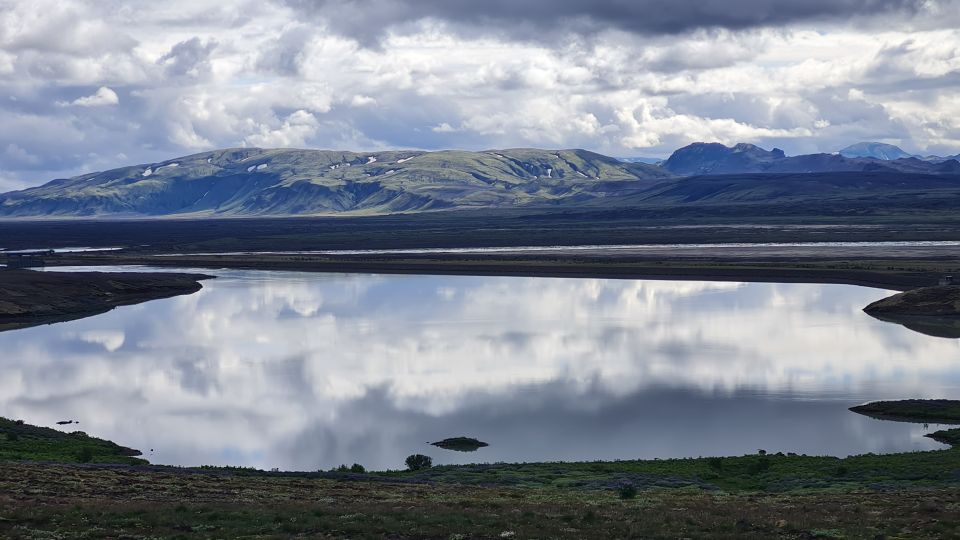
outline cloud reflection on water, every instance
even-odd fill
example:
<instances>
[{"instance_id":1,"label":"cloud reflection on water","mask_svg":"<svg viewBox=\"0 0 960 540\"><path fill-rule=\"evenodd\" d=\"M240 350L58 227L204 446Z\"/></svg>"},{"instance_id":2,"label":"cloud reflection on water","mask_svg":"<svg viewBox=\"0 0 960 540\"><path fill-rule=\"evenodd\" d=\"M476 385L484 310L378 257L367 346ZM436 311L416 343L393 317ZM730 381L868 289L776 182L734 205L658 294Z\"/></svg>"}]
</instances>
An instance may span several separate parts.
<instances>
[{"instance_id":1,"label":"cloud reflection on water","mask_svg":"<svg viewBox=\"0 0 960 540\"><path fill-rule=\"evenodd\" d=\"M156 453L146 456L156 462L183 464L211 463L307 469L357 461L371 467L399 467L407 454L429 450L439 462L487 460L579 459L729 454L765 449L832 454L939 447L922 436L922 426L883 423L846 412L845 407L864 400L899 397L958 397L957 342L927 337L865 316L859 309L885 292L851 286L528 278L347 275L227 272L197 294L122 308L94 318L0 334L4 377L0 378L0 414L47 424L69 417L81 419L81 429ZM459 435L477 436L492 446L467 455L425 447L426 442Z\"/></svg>"}]
</instances>

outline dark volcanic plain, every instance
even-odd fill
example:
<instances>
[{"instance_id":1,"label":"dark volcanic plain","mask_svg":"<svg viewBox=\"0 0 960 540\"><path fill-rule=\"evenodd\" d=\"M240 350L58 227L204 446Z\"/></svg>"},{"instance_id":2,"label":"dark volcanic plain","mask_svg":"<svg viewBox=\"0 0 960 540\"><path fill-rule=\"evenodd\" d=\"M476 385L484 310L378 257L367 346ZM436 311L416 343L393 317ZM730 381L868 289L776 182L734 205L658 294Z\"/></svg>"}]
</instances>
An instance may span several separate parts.
<instances>
[{"instance_id":1,"label":"dark volcanic plain","mask_svg":"<svg viewBox=\"0 0 960 540\"><path fill-rule=\"evenodd\" d=\"M721 219L648 219L641 215L595 214L591 211L494 211L490 210L425 213L393 216L305 218L101 221L0 221L0 237L7 249L46 248L77 246L124 248L116 251L57 254L46 261L51 265L107 265L138 264L169 267L266 269L307 271L616 277L635 278L834 282L867 285L898 290L934 285L942 275L960 271L960 249L951 245L890 246L886 244L860 246L832 245L828 242L960 241L960 221L935 214L908 225L897 220L856 217L833 219L812 216L799 222L773 213L746 223ZM520 249L481 253L476 252L348 254L315 253L325 250L452 248L510 247L555 245L555 249L536 251ZM774 244L739 246L730 243ZM787 245L799 242L813 245Z\"/></svg>"}]
</instances>

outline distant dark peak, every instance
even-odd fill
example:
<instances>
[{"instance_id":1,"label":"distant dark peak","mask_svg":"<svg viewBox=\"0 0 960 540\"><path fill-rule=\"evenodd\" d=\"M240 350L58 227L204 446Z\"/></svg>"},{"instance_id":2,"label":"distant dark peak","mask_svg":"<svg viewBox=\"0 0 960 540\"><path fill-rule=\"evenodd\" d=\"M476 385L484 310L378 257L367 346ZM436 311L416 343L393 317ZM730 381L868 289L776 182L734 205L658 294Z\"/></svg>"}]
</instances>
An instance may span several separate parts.
<instances>
[{"instance_id":1,"label":"distant dark peak","mask_svg":"<svg viewBox=\"0 0 960 540\"><path fill-rule=\"evenodd\" d=\"M892 146L879 143L862 143L848 147L853 153L868 154L860 157L850 157L840 154L812 154L787 157L779 147L769 151L752 144L739 143L730 148L718 143L695 143L675 151L661 166L671 173L680 176L770 173L870 172L897 172L927 174L955 174L960 172L955 164L948 161L934 161L918 159Z\"/></svg>"},{"instance_id":2,"label":"distant dark peak","mask_svg":"<svg viewBox=\"0 0 960 540\"><path fill-rule=\"evenodd\" d=\"M782 150L768 151L755 145L747 143L738 143L731 148L719 143L693 143L674 152L662 165L666 170L679 175L724 174L742 172L746 171L763 170L771 163L777 160L784 159L785 155Z\"/></svg>"}]
</instances>

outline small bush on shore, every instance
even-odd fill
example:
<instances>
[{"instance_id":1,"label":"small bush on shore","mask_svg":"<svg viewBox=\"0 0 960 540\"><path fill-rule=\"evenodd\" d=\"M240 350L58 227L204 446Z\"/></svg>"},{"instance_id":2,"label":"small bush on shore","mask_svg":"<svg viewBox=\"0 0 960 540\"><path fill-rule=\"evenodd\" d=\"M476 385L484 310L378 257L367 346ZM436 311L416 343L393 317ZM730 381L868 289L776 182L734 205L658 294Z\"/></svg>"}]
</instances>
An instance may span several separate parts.
<instances>
[{"instance_id":1,"label":"small bush on shore","mask_svg":"<svg viewBox=\"0 0 960 540\"><path fill-rule=\"evenodd\" d=\"M432 467L432 459L428 456L420 454L413 454L406 458L405 462L409 470L414 471L426 469Z\"/></svg>"}]
</instances>

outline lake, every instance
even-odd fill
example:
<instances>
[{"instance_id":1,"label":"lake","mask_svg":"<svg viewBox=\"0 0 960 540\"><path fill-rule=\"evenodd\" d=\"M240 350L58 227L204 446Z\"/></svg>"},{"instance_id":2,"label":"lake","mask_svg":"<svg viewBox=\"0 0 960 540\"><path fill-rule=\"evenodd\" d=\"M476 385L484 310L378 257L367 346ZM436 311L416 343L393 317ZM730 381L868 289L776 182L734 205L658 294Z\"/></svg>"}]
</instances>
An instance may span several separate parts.
<instances>
[{"instance_id":1,"label":"lake","mask_svg":"<svg viewBox=\"0 0 960 540\"><path fill-rule=\"evenodd\" d=\"M868 400L906 398L960 398L960 341L926 336L867 316L860 309L891 292L845 285L314 273L204 270L218 276L196 294L129 306L83 320L0 333L0 415L42 425L78 419L80 430L140 449L152 463L183 465L229 465L313 471L356 462L373 469L402 468L406 455L425 452L440 463L656 458L774 452L841 455L943 448L923 435L938 427L879 421L846 411L848 407ZM463 434L491 444L473 453L446 451L425 443Z\"/></svg>"}]
</instances>

